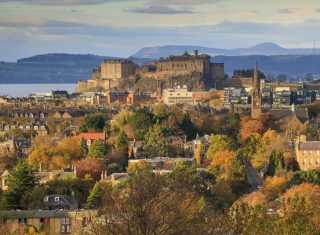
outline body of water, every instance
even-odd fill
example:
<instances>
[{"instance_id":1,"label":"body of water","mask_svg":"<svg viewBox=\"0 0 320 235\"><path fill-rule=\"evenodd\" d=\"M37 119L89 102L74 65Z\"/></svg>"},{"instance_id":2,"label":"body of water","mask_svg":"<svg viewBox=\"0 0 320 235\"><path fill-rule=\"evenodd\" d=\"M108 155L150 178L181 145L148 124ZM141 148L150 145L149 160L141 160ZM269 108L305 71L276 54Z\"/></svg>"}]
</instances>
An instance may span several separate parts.
<instances>
[{"instance_id":1,"label":"body of water","mask_svg":"<svg viewBox=\"0 0 320 235\"><path fill-rule=\"evenodd\" d=\"M56 90L65 90L69 92L70 93L74 92L77 85L78 84L0 84L0 96L6 95L13 96L27 96L30 94L42 92L50 92Z\"/></svg>"}]
</instances>

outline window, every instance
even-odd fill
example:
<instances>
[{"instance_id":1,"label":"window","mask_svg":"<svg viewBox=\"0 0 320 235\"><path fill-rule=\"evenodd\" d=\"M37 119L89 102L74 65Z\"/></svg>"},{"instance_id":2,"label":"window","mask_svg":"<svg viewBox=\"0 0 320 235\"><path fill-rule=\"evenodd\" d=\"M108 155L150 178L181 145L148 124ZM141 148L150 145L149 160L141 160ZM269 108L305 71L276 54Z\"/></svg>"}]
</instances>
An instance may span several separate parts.
<instances>
[{"instance_id":1,"label":"window","mask_svg":"<svg viewBox=\"0 0 320 235\"><path fill-rule=\"evenodd\" d=\"M61 233L64 234L71 233L71 223L70 218L61 218Z\"/></svg>"},{"instance_id":2,"label":"window","mask_svg":"<svg viewBox=\"0 0 320 235\"><path fill-rule=\"evenodd\" d=\"M49 197L48 199L47 195L45 198L44 196L44 201L47 202L48 202Z\"/></svg>"},{"instance_id":3,"label":"window","mask_svg":"<svg viewBox=\"0 0 320 235\"><path fill-rule=\"evenodd\" d=\"M19 219L19 224L27 224L27 218L19 218L18 221Z\"/></svg>"},{"instance_id":4,"label":"window","mask_svg":"<svg viewBox=\"0 0 320 235\"><path fill-rule=\"evenodd\" d=\"M60 198L59 197L55 197L55 202L59 202L60 200Z\"/></svg>"}]
</instances>

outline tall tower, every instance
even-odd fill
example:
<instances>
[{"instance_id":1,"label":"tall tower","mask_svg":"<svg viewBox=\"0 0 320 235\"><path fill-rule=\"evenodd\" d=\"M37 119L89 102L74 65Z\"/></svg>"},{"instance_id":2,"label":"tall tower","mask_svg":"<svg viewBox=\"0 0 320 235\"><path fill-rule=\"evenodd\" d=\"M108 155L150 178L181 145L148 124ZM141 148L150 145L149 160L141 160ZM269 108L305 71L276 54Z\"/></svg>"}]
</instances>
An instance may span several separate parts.
<instances>
[{"instance_id":1,"label":"tall tower","mask_svg":"<svg viewBox=\"0 0 320 235\"><path fill-rule=\"evenodd\" d=\"M260 80L258 70L258 66L256 61L254 72L252 83L251 100L251 115L252 119L258 119L260 116L262 112L261 109L261 97L260 84Z\"/></svg>"}]
</instances>

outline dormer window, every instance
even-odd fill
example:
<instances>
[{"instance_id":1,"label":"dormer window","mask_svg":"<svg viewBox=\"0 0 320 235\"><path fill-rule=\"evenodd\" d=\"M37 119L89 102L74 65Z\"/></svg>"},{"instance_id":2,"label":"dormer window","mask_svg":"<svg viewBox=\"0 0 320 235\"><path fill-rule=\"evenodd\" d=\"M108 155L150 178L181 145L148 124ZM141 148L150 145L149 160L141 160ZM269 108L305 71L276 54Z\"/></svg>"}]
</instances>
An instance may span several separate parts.
<instances>
[{"instance_id":1,"label":"dormer window","mask_svg":"<svg viewBox=\"0 0 320 235\"><path fill-rule=\"evenodd\" d=\"M60 197L55 197L55 202L59 202L60 201Z\"/></svg>"},{"instance_id":2,"label":"dormer window","mask_svg":"<svg viewBox=\"0 0 320 235\"><path fill-rule=\"evenodd\" d=\"M90 146L91 144L92 143L90 139L87 140L87 145Z\"/></svg>"},{"instance_id":3,"label":"dormer window","mask_svg":"<svg viewBox=\"0 0 320 235\"><path fill-rule=\"evenodd\" d=\"M47 202L49 201L49 199L46 195L46 197L44 197L44 201Z\"/></svg>"}]
</instances>

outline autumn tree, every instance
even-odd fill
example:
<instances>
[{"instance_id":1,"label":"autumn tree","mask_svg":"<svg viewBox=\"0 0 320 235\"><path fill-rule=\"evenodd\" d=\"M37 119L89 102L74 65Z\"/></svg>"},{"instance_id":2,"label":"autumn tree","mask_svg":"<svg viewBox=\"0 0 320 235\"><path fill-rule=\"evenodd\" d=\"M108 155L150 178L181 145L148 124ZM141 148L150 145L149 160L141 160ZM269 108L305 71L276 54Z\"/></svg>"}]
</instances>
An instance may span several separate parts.
<instances>
[{"instance_id":1,"label":"autumn tree","mask_svg":"<svg viewBox=\"0 0 320 235\"><path fill-rule=\"evenodd\" d=\"M223 179L227 180L231 178L232 177L233 169L233 161L235 160L236 156L235 152L228 150L224 150L226 151L221 151L216 153L210 164L209 168L219 179Z\"/></svg>"},{"instance_id":2,"label":"autumn tree","mask_svg":"<svg viewBox=\"0 0 320 235\"><path fill-rule=\"evenodd\" d=\"M113 117L111 124L111 130L114 132L121 131L128 123L133 113L130 111L123 109L118 113L118 114Z\"/></svg>"},{"instance_id":3,"label":"autumn tree","mask_svg":"<svg viewBox=\"0 0 320 235\"><path fill-rule=\"evenodd\" d=\"M71 138L66 138L61 142L56 150L55 155L59 155L62 156L69 162L83 158L85 153L79 144L79 141L75 138Z\"/></svg>"},{"instance_id":4,"label":"autumn tree","mask_svg":"<svg viewBox=\"0 0 320 235\"><path fill-rule=\"evenodd\" d=\"M87 176L93 177L91 178L94 180L100 180L101 178L101 173L106 170L106 165L104 161L100 159L85 158L75 163L77 175L78 178L83 179Z\"/></svg>"},{"instance_id":5,"label":"autumn tree","mask_svg":"<svg viewBox=\"0 0 320 235\"><path fill-rule=\"evenodd\" d=\"M126 181L122 187L112 188L108 188L104 199L103 207L100 211L104 223L97 223L92 226L93 231L99 231L110 234L194 234L201 228L202 210L203 202L200 197L196 194L183 189L175 189L167 186L166 179L166 175L155 174L147 170L142 170L131 174L130 178ZM116 215L117 219L117 223L109 219L109 214Z\"/></svg>"},{"instance_id":6,"label":"autumn tree","mask_svg":"<svg viewBox=\"0 0 320 235\"><path fill-rule=\"evenodd\" d=\"M266 202L266 197L263 193L258 191L259 192L252 192L248 194L243 195L242 197L238 199L236 203L239 204L244 203L250 206L255 207L253 206L264 205Z\"/></svg>"},{"instance_id":7,"label":"autumn tree","mask_svg":"<svg viewBox=\"0 0 320 235\"><path fill-rule=\"evenodd\" d=\"M20 201L26 192L30 191L37 185L38 181L38 179L34 171L30 165L24 160L20 160L18 163L10 173L9 178L8 176L7 183L8 189L4 194L4 204L6 208L10 209L14 209L21 208Z\"/></svg>"},{"instance_id":8,"label":"autumn tree","mask_svg":"<svg viewBox=\"0 0 320 235\"><path fill-rule=\"evenodd\" d=\"M206 158L210 160L214 158L216 153L223 151L227 151L230 150L230 152L233 148L233 144L229 137L225 135L214 135L214 136L210 138L210 145L208 149L206 154Z\"/></svg>"},{"instance_id":9,"label":"autumn tree","mask_svg":"<svg viewBox=\"0 0 320 235\"><path fill-rule=\"evenodd\" d=\"M264 127L263 126L261 122L257 120L253 120L248 117L243 117L241 120L241 139L243 143L250 135L257 134L263 134Z\"/></svg>"},{"instance_id":10,"label":"autumn tree","mask_svg":"<svg viewBox=\"0 0 320 235\"><path fill-rule=\"evenodd\" d=\"M281 194L285 191L286 185L286 178L284 177L279 177L275 176L273 177L267 177L263 184L262 190L261 190L264 195L266 196L266 200L268 201L272 201L281 196Z\"/></svg>"}]
</instances>

